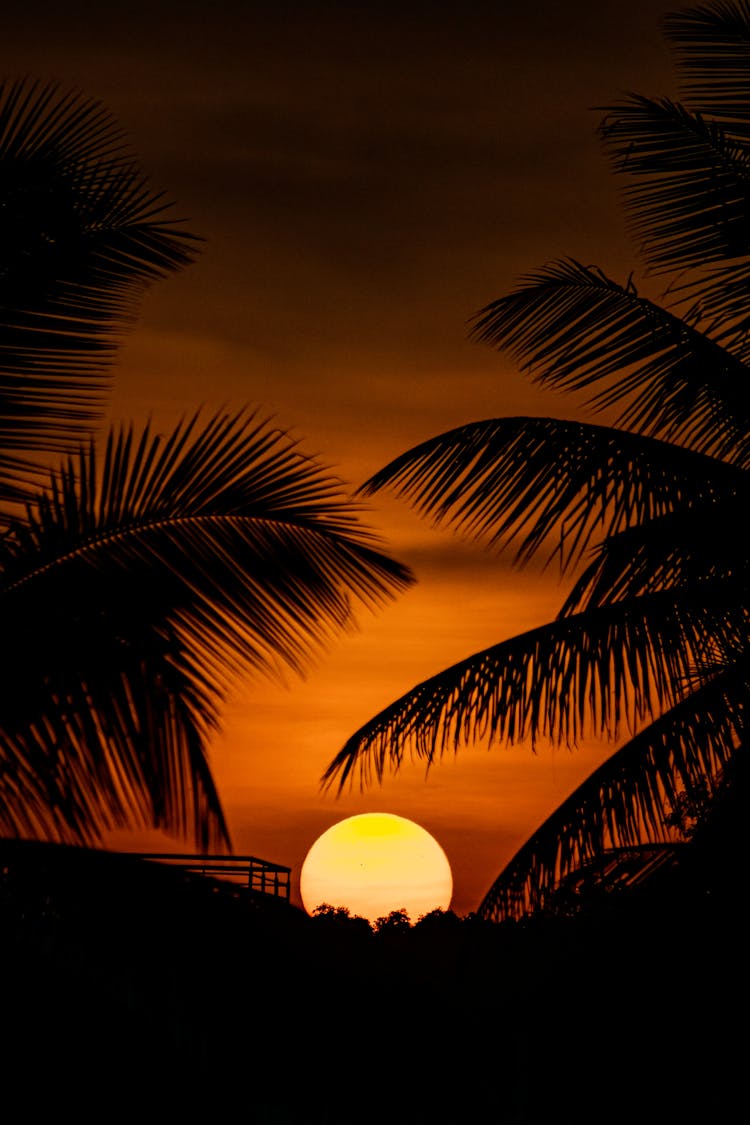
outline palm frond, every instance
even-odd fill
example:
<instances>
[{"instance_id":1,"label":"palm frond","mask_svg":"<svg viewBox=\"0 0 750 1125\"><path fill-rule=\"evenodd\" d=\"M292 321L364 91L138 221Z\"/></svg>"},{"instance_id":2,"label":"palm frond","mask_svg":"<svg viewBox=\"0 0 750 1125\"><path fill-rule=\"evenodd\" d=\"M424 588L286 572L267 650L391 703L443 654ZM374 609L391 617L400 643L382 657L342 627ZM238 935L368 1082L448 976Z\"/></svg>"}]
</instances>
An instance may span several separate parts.
<instances>
[{"instance_id":1,"label":"palm frond","mask_svg":"<svg viewBox=\"0 0 750 1125\"><path fill-rule=\"evenodd\" d=\"M100 104L57 86L24 80L0 83L0 451L0 502L17 502L19 492L27 495L38 454L69 452L98 418L108 386L107 374L122 332L131 324L144 289L193 261L196 238L180 229L168 215L171 205L150 189L125 146L122 132Z\"/></svg>"},{"instance_id":2,"label":"palm frond","mask_svg":"<svg viewBox=\"0 0 750 1125\"><path fill-rule=\"evenodd\" d=\"M750 4L745 0L714 0L714 2L670 13L662 19L663 32L676 57L684 97L723 122L736 134L745 137L750 136L750 105L747 98L748 80L750 73Z\"/></svg>"},{"instance_id":3,"label":"palm frond","mask_svg":"<svg viewBox=\"0 0 750 1125\"><path fill-rule=\"evenodd\" d=\"M685 321L711 323L713 339L746 366L750 363L750 313L748 309L748 295L750 291L750 254L715 269L707 269L697 277L690 276L680 283L671 287L671 294Z\"/></svg>"},{"instance_id":4,"label":"palm frond","mask_svg":"<svg viewBox=\"0 0 750 1125\"><path fill-rule=\"evenodd\" d=\"M665 293L686 324L710 326L712 338L745 363L749 357L747 298L750 287L750 161L745 142L730 134L720 124L667 99L655 100L633 95L629 100L608 110L599 132L612 153L616 170L634 180L623 194L633 234L646 261L656 273L679 271Z\"/></svg>"},{"instance_id":5,"label":"palm frond","mask_svg":"<svg viewBox=\"0 0 750 1125\"><path fill-rule=\"evenodd\" d=\"M85 589L68 589L75 605L46 623L45 629L29 628L14 639L13 660L5 662L10 697L3 710L0 770L0 826L5 834L93 845L101 842L102 833L116 828L159 829L182 838L191 837L203 852L229 846L229 834L207 757L207 740L217 727L217 698L197 661L162 618L147 626L142 600L122 595L112 609L113 591L104 596L89 583ZM20 600L33 615L32 598Z\"/></svg>"},{"instance_id":6,"label":"palm frond","mask_svg":"<svg viewBox=\"0 0 750 1125\"><path fill-rule=\"evenodd\" d=\"M750 252L750 157L744 145L725 133L719 124L668 99L657 100L635 95L620 104L607 108L599 132L612 156L616 171L633 181L623 194L634 237L644 258L656 272L693 269L705 264L744 256Z\"/></svg>"},{"instance_id":7,"label":"palm frond","mask_svg":"<svg viewBox=\"0 0 750 1125\"><path fill-rule=\"evenodd\" d=\"M743 486L745 475L734 467L667 443L614 428L548 418L509 417L470 423L434 437L393 459L360 487L359 492L367 496L386 488L410 502L422 516L453 527L461 534L501 550L516 544L515 562L526 565L542 548L549 552L547 561L557 558L563 571L577 564L593 539L634 526Z\"/></svg>"},{"instance_id":8,"label":"palm frond","mask_svg":"<svg viewBox=\"0 0 750 1125\"><path fill-rule=\"evenodd\" d=\"M746 547L738 533L746 507L746 473L750 465L750 157L745 146L750 133L750 2L738 0L669 16L664 27L677 48L688 91L686 104L633 96L610 109L601 129L619 170L632 177L625 198L647 261L657 272L670 272L669 309L640 295L631 278L625 286L574 259L556 261L522 279L517 289L477 312L471 338L507 351L540 386L584 393L589 407L619 413L611 430L543 419L497 419L464 426L407 451L369 479L362 493L391 487L425 515L494 547L516 546L516 562L525 563L544 547L566 567L585 563L555 622L481 651L417 685L355 732L327 767L321 784L341 790L357 774L363 788L410 757L431 764L468 741L535 747L539 738L570 747L587 735L631 740L562 806L503 873L481 908L487 917L514 917L543 906L564 882L614 849L664 845L679 799L703 793L713 802L727 770L747 748L749 579Z\"/></svg>"},{"instance_id":9,"label":"palm frond","mask_svg":"<svg viewBox=\"0 0 750 1125\"><path fill-rule=\"evenodd\" d=\"M745 364L710 337L649 300L638 295L632 286L622 287L594 268L569 260L552 263L523 280L514 292L485 306L476 316L472 337L510 353L538 384L564 391L580 391L601 382L606 384L587 400L596 411L624 404L616 425L675 442L744 467L750 463L750 385Z\"/></svg>"},{"instance_id":10,"label":"palm frond","mask_svg":"<svg viewBox=\"0 0 750 1125\"><path fill-rule=\"evenodd\" d=\"M683 795L697 794L708 801L718 791L724 771L739 746L748 743L747 708L750 680L746 658L741 664L733 664L678 703L610 757L535 832L496 879L481 902L478 913L497 922L546 908L567 878L616 849L667 843L676 839L671 815Z\"/></svg>"},{"instance_id":11,"label":"palm frond","mask_svg":"<svg viewBox=\"0 0 750 1125\"><path fill-rule=\"evenodd\" d=\"M222 660L230 654L268 671L281 660L300 672L324 638L352 625L352 598L374 610L413 580L408 570L376 549L374 536L360 525L340 482L300 451L290 438L254 415L216 413L200 429L198 414L163 439L146 428L138 438L130 428L111 433L101 466L94 445L51 477L50 487L27 513L28 527L15 526L5 545L4 589L39 579L67 581L69 569L102 570L121 581L159 583L174 612L185 612L181 626L201 648Z\"/></svg>"},{"instance_id":12,"label":"palm frond","mask_svg":"<svg viewBox=\"0 0 750 1125\"><path fill-rule=\"evenodd\" d=\"M51 475L50 486L0 543L0 617L7 638L3 671L9 700L0 717L4 745L0 785L28 795L30 804L5 808L5 819L33 815L42 827L95 835L126 816L180 832L188 825L204 840L225 831L207 765L206 738L216 727L219 705L236 679L253 671L278 676L285 666L301 674L328 639L355 624L355 607L374 610L413 581L410 571L381 552L336 478L300 451L288 436L251 413L219 413L202 423L197 414L166 437L125 429L113 432L100 460L94 444ZM30 780L23 761L34 762Z\"/></svg>"},{"instance_id":13,"label":"palm frond","mask_svg":"<svg viewBox=\"0 0 750 1125\"><path fill-rule=\"evenodd\" d=\"M539 627L473 655L414 687L355 732L327 767L321 784L342 790L358 771L362 788L383 777L386 771L397 772L406 756L424 760L428 768L445 753L477 740L487 745L528 743L533 749L539 738L574 747L586 733L618 740L623 730L633 732L698 684L743 643L748 613L730 611L720 582L701 590L702 602L663 591L628 602L604 606Z\"/></svg>"},{"instance_id":14,"label":"palm frond","mask_svg":"<svg viewBox=\"0 0 750 1125\"><path fill-rule=\"evenodd\" d=\"M746 549L736 532L737 512L746 509L746 482L741 482L741 488L708 494L667 514L655 514L644 525L609 534L596 548L592 559L577 580L559 612L562 617L591 607L631 599L660 590L690 592L698 601L705 583L722 583L727 601L739 606L750 606L750 575Z\"/></svg>"}]
</instances>

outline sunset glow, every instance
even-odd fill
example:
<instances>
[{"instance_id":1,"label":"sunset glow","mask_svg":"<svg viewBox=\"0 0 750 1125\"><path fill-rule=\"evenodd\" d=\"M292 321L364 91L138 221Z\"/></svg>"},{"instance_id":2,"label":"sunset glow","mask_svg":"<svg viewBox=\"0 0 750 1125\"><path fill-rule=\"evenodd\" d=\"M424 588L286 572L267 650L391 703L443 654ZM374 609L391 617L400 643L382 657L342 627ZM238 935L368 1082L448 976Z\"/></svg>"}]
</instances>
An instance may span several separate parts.
<instances>
[{"instance_id":1,"label":"sunset glow","mask_svg":"<svg viewBox=\"0 0 750 1125\"><path fill-rule=\"evenodd\" d=\"M181 6L179 13L135 0L123 10L110 6L93 23L86 5L51 6L42 21L33 6L13 6L3 25L4 73L54 78L102 103L120 124L143 169L202 242L195 264L147 293L137 323L124 335L101 426L146 422L164 434L196 409L256 407L327 464L351 492L406 448L456 426L497 416L581 416L582 405L533 383L512 358L467 338L473 314L551 258L573 255L624 282L635 265L614 179L594 133L598 113L623 88L674 97L673 79L657 31L663 0L641 0L626 16L602 4L432 6L427 20L401 6L295 5L294 14L266 5ZM392 555L413 569L418 584L375 613L359 613L359 631L334 638L304 677L241 678L229 693L210 745L210 762L236 851L290 866L297 876L308 850L326 824L382 808L431 826L451 857L454 911L475 911L493 881L525 841L614 747L592 741L571 752L464 745L425 774L424 761L408 761L373 790L321 791L320 776L353 732L379 710L445 667L554 618L568 590L554 567L513 571L511 562L424 520L405 502L385 492L368 499L362 515ZM185 843L122 827L104 841L115 850L183 850Z\"/></svg>"}]
</instances>

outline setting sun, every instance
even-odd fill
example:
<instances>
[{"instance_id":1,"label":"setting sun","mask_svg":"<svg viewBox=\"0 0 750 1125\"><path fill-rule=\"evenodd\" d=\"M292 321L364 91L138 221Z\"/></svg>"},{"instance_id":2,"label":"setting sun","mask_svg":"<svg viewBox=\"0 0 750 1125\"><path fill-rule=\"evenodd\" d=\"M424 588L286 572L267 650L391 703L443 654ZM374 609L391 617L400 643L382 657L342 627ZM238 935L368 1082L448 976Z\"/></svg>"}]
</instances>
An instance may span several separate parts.
<instances>
[{"instance_id":1,"label":"setting sun","mask_svg":"<svg viewBox=\"0 0 750 1125\"><path fill-rule=\"evenodd\" d=\"M307 913L324 904L345 908L372 921L394 910L405 909L412 920L434 909L447 909L451 902L453 886L451 869L447 857L438 842L421 826L403 817L387 813L367 813L350 817L334 825L321 835L309 850L300 874L300 894Z\"/></svg>"}]
</instances>

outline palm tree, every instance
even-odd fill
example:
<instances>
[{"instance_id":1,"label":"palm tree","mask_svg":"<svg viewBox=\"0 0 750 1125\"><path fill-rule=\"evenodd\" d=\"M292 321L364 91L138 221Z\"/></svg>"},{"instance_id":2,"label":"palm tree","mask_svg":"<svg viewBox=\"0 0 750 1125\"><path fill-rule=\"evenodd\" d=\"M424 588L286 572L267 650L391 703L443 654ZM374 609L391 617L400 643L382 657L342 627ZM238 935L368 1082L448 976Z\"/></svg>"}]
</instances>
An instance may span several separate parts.
<instances>
[{"instance_id":1,"label":"palm tree","mask_svg":"<svg viewBox=\"0 0 750 1125\"><path fill-rule=\"evenodd\" d=\"M124 135L102 105L56 85L23 80L0 82L0 521L7 522L14 504L23 504L42 478L51 456L72 451L92 430L107 396L110 366L120 337L132 322L145 288L192 262L198 240L168 217L169 206L147 184L125 145Z\"/></svg>"},{"instance_id":2,"label":"palm tree","mask_svg":"<svg viewBox=\"0 0 750 1125\"><path fill-rule=\"evenodd\" d=\"M191 262L195 238L174 228L124 149L120 132L97 102L24 80L0 87L0 592L3 639L0 715L0 829L6 834L77 843L98 843L109 828L153 827L194 840L201 849L229 846L229 835L207 757L208 740L217 727L221 703L236 678L254 672L278 677L284 668L302 673L324 642L354 624L354 606L375 609L412 581L409 571L382 553L335 476L299 450L292 438L253 411L194 413L167 435L115 426L101 446L93 433L119 334L128 326L146 285Z\"/></svg>"},{"instance_id":3,"label":"palm tree","mask_svg":"<svg viewBox=\"0 0 750 1125\"><path fill-rule=\"evenodd\" d=\"M572 258L552 263L524 278L513 292L487 305L474 319L473 338L509 352L539 385L563 391L587 391L589 407L616 412L613 425L530 417L491 419L460 427L406 451L364 483L364 495L390 486L426 517L501 550L512 548L517 565L538 557L557 561L572 583L555 621L475 654L416 686L356 731L326 769L323 785L368 784L412 755L431 763L470 740L535 746L541 738L573 748L585 733L600 735L619 747L532 837L494 884L480 908L488 918L516 917L541 908L572 873L603 862L616 849L656 848L682 838L678 809L687 799L710 811L748 745L750 569L743 530L750 484L750 124L750 3L739 0L668 15L662 25L675 53L683 101L632 96L605 110L600 132L618 173L626 178L625 207L650 277L667 279L662 294L653 299Z\"/></svg>"}]
</instances>

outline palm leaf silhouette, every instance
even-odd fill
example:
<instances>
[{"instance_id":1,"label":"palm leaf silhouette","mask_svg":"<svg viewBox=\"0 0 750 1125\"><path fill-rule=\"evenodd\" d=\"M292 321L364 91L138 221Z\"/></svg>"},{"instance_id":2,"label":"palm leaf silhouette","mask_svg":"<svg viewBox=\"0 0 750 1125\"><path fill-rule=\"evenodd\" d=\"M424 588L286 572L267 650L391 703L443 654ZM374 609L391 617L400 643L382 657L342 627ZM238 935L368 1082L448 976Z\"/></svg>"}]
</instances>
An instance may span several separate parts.
<instances>
[{"instance_id":1,"label":"palm leaf silhouette","mask_svg":"<svg viewBox=\"0 0 750 1125\"><path fill-rule=\"evenodd\" d=\"M413 580L409 572L382 553L338 481L277 428L248 411L189 417L167 435L114 428L101 448L92 433L107 386L107 367L146 287L192 261L196 238L176 227L161 196L151 191L127 151L121 132L101 105L58 87L24 80L0 84L0 559L0 613L4 629L4 696L0 714L0 831L60 841L96 843L112 827L154 827L193 840L203 849L229 846L227 828L206 753L226 693L241 675L303 673L325 642L354 624L357 608L376 608Z\"/></svg>"},{"instance_id":2,"label":"palm leaf silhouette","mask_svg":"<svg viewBox=\"0 0 750 1125\"><path fill-rule=\"evenodd\" d=\"M301 674L327 639L354 625L356 605L373 610L412 580L408 570L379 551L371 534L361 526L339 483L283 433L251 413L218 413L202 422L196 414L168 436L122 429L111 433L101 459L94 443L51 474L50 483L0 542L0 600L5 636L14 638L3 658L7 701L0 713L2 736L0 825L6 830L65 839L98 839L104 830L126 824L146 825L197 839L203 848L227 844L226 827L207 763L206 742L218 723L219 705L237 677L257 672L278 677L285 666Z\"/></svg>"},{"instance_id":3,"label":"palm leaf silhouette","mask_svg":"<svg viewBox=\"0 0 750 1125\"><path fill-rule=\"evenodd\" d=\"M720 581L707 591L699 606L679 594L664 591L591 609L537 628L471 656L416 686L357 730L327 767L323 783L341 788L359 771L362 786L382 777L387 768L398 769L407 753L426 761L428 766L443 755L477 739L492 744L536 743L540 739L573 747L584 734L592 732L614 740L642 725L714 673L718 662L729 659L743 644L746 616L727 614L724 587Z\"/></svg>"},{"instance_id":4,"label":"palm leaf silhouette","mask_svg":"<svg viewBox=\"0 0 750 1125\"><path fill-rule=\"evenodd\" d=\"M746 0L715 0L710 4L669 13L662 21L664 33L678 60L678 79L687 104L696 103L721 123L730 126L737 135L747 138L750 120L750 110L747 99L747 76L750 65L750 6Z\"/></svg>"},{"instance_id":5,"label":"palm leaf silhouette","mask_svg":"<svg viewBox=\"0 0 750 1125\"><path fill-rule=\"evenodd\" d=\"M631 229L641 253L653 270L662 272L740 257L750 251L750 160L744 145L720 124L667 99L656 100L635 96L609 110L599 130L611 152L616 170L632 179L623 197L631 220Z\"/></svg>"},{"instance_id":6,"label":"palm leaf silhouette","mask_svg":"<svg viewBox=\"0 0 750 1125\"><path fill-rule=\"evenodd\" d=\"M615 425L659 437L746 465L750 396L744 362L707 334L637 293L632 283L622 287L595 268L570 260L552 263L533 274L511 294L486 306L476 317L472 335L479 341L507 350L539 385L566 392L597 388L585 401L595 412L620 406Z\"/></svg>"},{"instance_id":7,"label":"palm leaf silhouette","mask_svg":"<svg viewBox=\"0 0 750 1125\"><path fill-rule=\"evenodd\" d=\"M551 263L525 278L513 292L481 309L474 320L473 338L510 353L536 382L553 390L585 392L591 410L619 410L613 426L594 426L545 418L489 419L458 428L406 451L361 486L365 495L390 487L428 518L501 551L513 547L516 564L553 560L574 580L554 622L470 656L413 688L355 732L328 766L324 785L369 784L413 754L430 764L469 742L536 745L541 738L572 747L590 732L622 745L540 828L497 879L480 908L484 916L500 919L546 908L565 879L621 847L654 847L674 838L673 817L680 800L698 794L712 808L725 778L748 747L750 571L742 527L749 484L750 382L747 347L750 222L750 154L747 147L750 5L712 4L668 18L664 29L686 71L686 88L695 106L635 96L608 110L600 132L628 186L624 201L647 268L670 278L663 302L641 297L631 279L623 286L572 258Z\"/></svg>"},{"instance_id":8,"label":"palm leaf silhouette","mask_svg":"<svg viewBox=\"0 0 750 1125\"><path fill-rule=\"evenodd\" d=\"M673 823L673 812L682 795L698 794L701 801L713 798L720 790L724 774L740 745L747 745L746 699L750 685L747 662L742 668L731 666L681 701L608 759L552 814L521 849L489 889L479 907L480 915L497 920L517 917L553 906L559 887L571 875L616 849L674 844L682 840Z\"/></svg>"},{"instance_id":9,"label":"palm leaf silhouette","mask_svg":"<svg viewBox=\"0 0 750 1125\"><path fill-rule=\"evenodd\" d=\"M127 150L121 131L100 104L52 84L22 79L0 83L0 429L0 506L25 500L31 482L52 454L72 450L98 419L108 387L107 374L123 331L132 321L145 287L192 262L197 238L177 228L168 216L169 204L151 190Z\"/></svg>"},{"instance_id":10,"label":"palm leaf silhouette","mask_svg":"<svg viewBox=\"0 0 750 1125\"><path fill-rule=\"evenodd\" d=\"M700 503L705 510L725 492L739 491L747 481L744 473L732 465L670 443L619 429L551 418L510 417L470 423L429 439L394 459L361 486L360 493L368 496L386 487L411 503L422 515L502 552L515 546L514 562L527 563L545 549L548 562L556 558L563 572L571 569L599 536L604 512L612 534L674 511L688 510Z\"/></svg>"}]
</instances>

